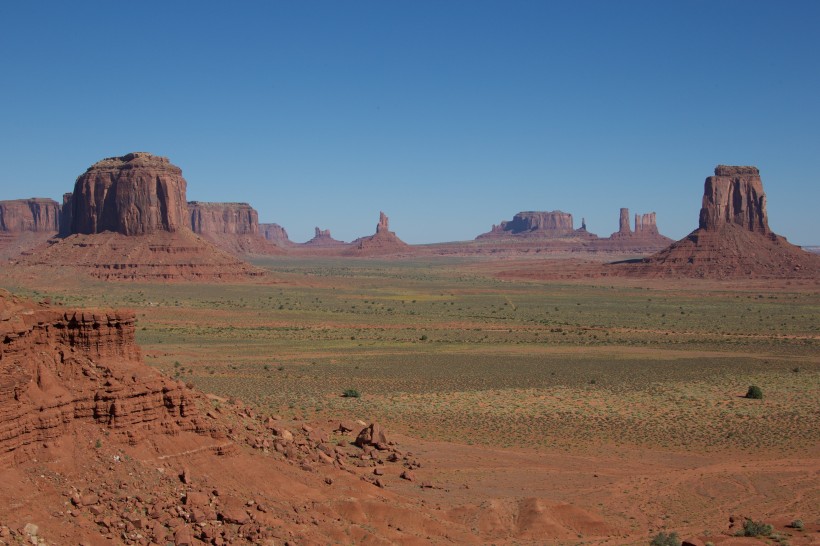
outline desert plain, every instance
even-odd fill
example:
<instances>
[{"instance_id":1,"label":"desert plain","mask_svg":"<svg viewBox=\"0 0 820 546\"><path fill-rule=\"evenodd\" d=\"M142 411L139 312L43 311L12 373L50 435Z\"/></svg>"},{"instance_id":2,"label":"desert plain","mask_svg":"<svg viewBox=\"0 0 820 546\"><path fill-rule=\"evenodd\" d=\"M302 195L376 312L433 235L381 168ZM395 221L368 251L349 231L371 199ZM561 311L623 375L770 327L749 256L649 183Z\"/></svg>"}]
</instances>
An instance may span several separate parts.
<instances>
[{"instance_id":1,"label":"desert plain","mask_svg":"<svg viewBox=\"0 0 820 546\"><path fill-rule=\"evenodd\" d=\"M21 297L65 308L128 308L136 313L136 340L148 365L207 394L209 407L269 417L308 430L325 430L330 444L349 445L355 437L336 426L341 422L379 423L402 453L413 453L410 465L386 465L374 476L370 461L356 469L360 484L395 496L439 527L395 521L359 506L337 510L340 528L366 530L320 541L296 530L289 543L647 544L661 532L718 544L820 544L820 286L816 278L772 280L644 279L586 276L582 273L621 256L588 257L554 254L548 257L492 259L476 257L342 258L267 256L251 260L265 274L240 282L108 282L81 277L70 269L17 266L4 269L0 286ZM769 537L741 537L746 518L774 526ZM207 468L210 452L186 454L187 465ZM762 389L762 400L744 397L752 384Z\"/></svg>"}]
</instances>

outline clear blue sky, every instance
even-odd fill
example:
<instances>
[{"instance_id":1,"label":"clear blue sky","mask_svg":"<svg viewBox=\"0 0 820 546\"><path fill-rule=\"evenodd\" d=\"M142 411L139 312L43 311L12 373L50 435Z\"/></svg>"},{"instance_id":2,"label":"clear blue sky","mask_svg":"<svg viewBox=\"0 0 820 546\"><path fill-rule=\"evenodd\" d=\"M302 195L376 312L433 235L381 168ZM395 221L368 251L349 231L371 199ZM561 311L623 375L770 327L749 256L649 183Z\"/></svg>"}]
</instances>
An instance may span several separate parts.
<instances>
[{"instance_id":1,"label":"clear blue sky","mask_svg":"<svg viewBox=\"0 0 820 546\"><path fill-rule=\"evenodd\" d=\"M412 243L470 239L521 210L564 210L603 237L616 230L619 206L635 212L657 211L660 231L677 239L696 227L704 179L718 163L757 165L761 170L773 229L798 244L820 244L820 3L741 0L508 2L452 1L66 2L0 1L0 121L0 199L40 196L60 199L87 167L102 158L140 150L166 156L183 169L190 200L251 202L262 221L282 223L294 241L305 241L318 225L344 241L373 232L382 209L400 238Z\"/></svg>"}]
</instances>

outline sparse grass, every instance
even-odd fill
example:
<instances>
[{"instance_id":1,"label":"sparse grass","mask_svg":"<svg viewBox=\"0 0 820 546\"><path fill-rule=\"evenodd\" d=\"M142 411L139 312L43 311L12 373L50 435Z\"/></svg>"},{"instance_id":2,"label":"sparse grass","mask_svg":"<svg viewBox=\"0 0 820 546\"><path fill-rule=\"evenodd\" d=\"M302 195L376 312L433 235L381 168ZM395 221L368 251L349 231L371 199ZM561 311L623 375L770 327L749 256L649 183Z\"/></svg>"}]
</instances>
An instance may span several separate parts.
<instances>
[{"instance_id":1,"label":"sparse grass","mask_svg":"<svg viewBox=\"0 0 820 546\"><path fill-rule=\"evenodd\" d=\"M773 529L772 525L761 522L757 522L747 518L744 522L743 529L741 532L742 536L750 537L771 536Z\"/></svg>"},{"instance_id":2,"label":"sparse grass","mask_svg":"<svg viewBox=\"0 0 820 546\"><path fill-rule=\"evenodd\" d=\"M748 447L804 450L820 441L820 429L804 425L818 420L820 403L820 295L810 291L719 289L655 289L621 286L501 281L483 273L479 262L467 260L398 261L276 258L258 262L275 273L277 283L241 285L223 284L76 283L8 288L69 305L132 307L138 316L137 338L148 364L208 391L287 415L331 416L350 411L350 403L338 395L349 384L368 394L354 405L362 417L372 416L397 431L425 433L427 437L494 444L502 440L514 446L569 446L626 443L673 449L684 447L705 451ZM736 396L751 384L766 386L766 404L745 404Z\"/></svg>"},{"instance_id":3,"label":"sparse grass","mask_svg":"<svg viewBox=\"0 0 820 546\"><path fill-rule=\"evenodd\" d=\"M668 534L664 532L660 532L654 537L650 543L650 546L681 546L681 541L678 536L676 532L672 532Z\"/></svg>"}]
</instances>

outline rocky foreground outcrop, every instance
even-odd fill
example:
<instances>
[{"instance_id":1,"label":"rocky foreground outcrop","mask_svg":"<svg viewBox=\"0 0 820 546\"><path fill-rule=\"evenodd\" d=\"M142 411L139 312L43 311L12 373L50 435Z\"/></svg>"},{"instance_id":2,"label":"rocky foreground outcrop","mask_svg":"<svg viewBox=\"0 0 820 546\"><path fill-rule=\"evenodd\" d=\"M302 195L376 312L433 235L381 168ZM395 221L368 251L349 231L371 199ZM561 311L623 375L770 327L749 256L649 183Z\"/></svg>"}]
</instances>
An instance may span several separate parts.
<instances>
[{"instance_id":1,"label":"rocky foreground outcrop","mask_svg":"<svg viewBox=\"0 0 820 546\"><path fill-rule=\"evenodd\" d=\"M208 428L192 403L192 393L185 386L141 365L139 349L135 343L135 314L129 311L52 309L31 304L0 290L0 429L0 465L27 458L27 449L69 434L76 422L98 423L130 442L135 442L151 433L174 433L181 430L204 430Z\"/></svg>"},{"instance_id":2,"label":"rocky foreground outcrop","mask_svg":"<svg viewBox=\"0 0 820 546\"><path fill-rule=\"evenodd\" d=\"M766 208L766 199L758 169L750 166L732 166L720 165L715 168L715 174L706 179L699 219L699 227L687 236L638 264L620 264L611 268L612 273L645 276L697 277L721 279L736 278L820 278L820 257L804 251L770 230Z\"/></svg>"},{"instance_id":3,"label":"rocky foreground outcrop","mask_svg":"<svg viewBox=\"0 0 820 546\"><path fill-rule=\"evenodd\" d=\"M470 544L486 542L459 523L449 521L420 502L383 489L411 480L421 464L412 454L400 451L377 424L313 426L262 414L237 402L212 399L143 365L135 340L135 313L112 310L67 310L29 302L0 289L0 499L0 544L146 544L209 545L308 543L419 543L419 539Z\"/></svg>"},{"instance_id":4,"label":"rocky foreground outcrop","mask_svg":"<svg viewBox=\"0 0 820 546\"><path fill-rule=\"evenodd\" d=\"M40 248L22 260L24 264L56 268L78 268L96 277L108 280L229 280L260 276L261 272L192 232L186 197L187 184L180 168L170 163L169 159L142 152L101 160L77 178L73 192L64 196L60 239L46 248Z\"/></svg>"}]
</instances>

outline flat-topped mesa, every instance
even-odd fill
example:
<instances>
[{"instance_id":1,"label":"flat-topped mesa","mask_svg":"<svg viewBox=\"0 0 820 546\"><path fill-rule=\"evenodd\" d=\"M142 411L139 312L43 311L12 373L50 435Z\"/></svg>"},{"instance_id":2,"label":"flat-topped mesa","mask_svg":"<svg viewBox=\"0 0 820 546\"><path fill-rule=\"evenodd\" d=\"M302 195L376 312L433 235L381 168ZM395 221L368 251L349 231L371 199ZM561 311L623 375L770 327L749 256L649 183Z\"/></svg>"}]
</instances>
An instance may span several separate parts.
<instances>
[{"instance_id":1,"label":"flat-topped mesa","mask_svg":"<svg viewBox=\"0 0 820 546\"><path fill-rule=\"evenodd\" d=\"M192 201L187 203L191 221L191 228L194 233L250 235L259 235L258 212L247 203L220 203Z\"/></svg>"},{"instance_id":2,"label":"flat-topped mesa","mask_svg":"<svg viewBox=\"0 0 820 546\"><path fill-rule=\"evenodd\" d=\"M493 225L491 231L478 236L477 239L484 238L513 236L534 237L562 237L574 233L572 214L556 210L557 211L525 211L517 213L511 221L503 221L498 225Z\"/></svg>"},{"instance_id":3,"label":"flat-topped mesa","mask_svg":"<svg viewBox=\"0 0 820 546\"><path fill-rule=\"evenodd\" d=\"M77 178L70 202L71 210L71 225L70 234L91 234L109 231L131 236L161 231L172 232L190 229L186 198L186 182L179 167L174 165L166 158L143 152L136 152L119 157L107 158L92 165L84 174Z\"/></svg>"},{"instance_id":4,"label":"flat-topped mesa","mask_svg":"<svg viewBox=\"0 0 820 546\"><path fill-rule=\"evenodd\" d=\"M24 199L0 201L0 232L14 233L35 232L53 233L59 231L60 215L60 206L56 201L46 198L30 198Z\"/></svg>"},{"instance_id":5,"label":"flat-topped mesa","mask_svg":"<svg viewBox=\"0 0 820 546\"><path fill-rule=\"evenodd\" d=\"M728 224L738 225L752 232L764 234L770 233L766 209L766 199L758 169L751 166L736 166L718 165L715 169L715 175L706 178L698 228L710 231L715 231Z\"/></svg>"},{"instance_id":6,"label":"flat-topped mesa","mask_svg":"<svg viewBox=\"0 0 820 546\"><path fill-rule=\"evenodd\" d=\"M279 246L289 246L293 244L290 240L287 232L283 226L275 223L259 223L259 232L266 240Z\"/></svg>"}]
</instances>

